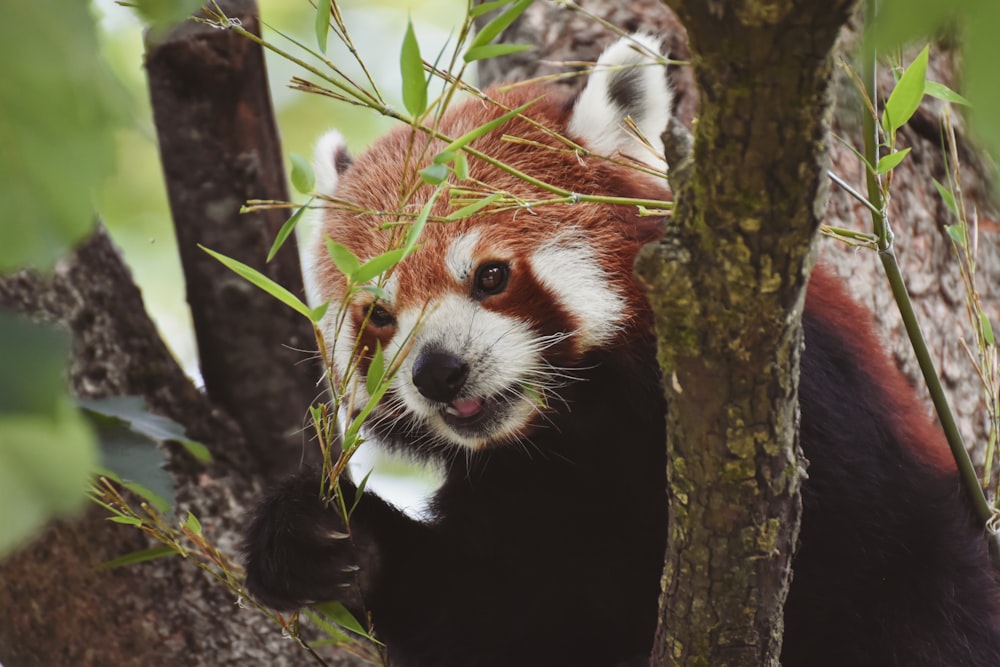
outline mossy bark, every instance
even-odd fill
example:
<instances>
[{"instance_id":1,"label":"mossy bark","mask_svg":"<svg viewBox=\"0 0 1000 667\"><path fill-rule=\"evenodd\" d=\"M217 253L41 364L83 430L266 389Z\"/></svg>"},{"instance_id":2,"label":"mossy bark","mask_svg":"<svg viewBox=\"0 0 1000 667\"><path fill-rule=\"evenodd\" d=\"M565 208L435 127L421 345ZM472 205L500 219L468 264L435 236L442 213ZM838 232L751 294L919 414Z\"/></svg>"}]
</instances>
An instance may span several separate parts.
<instances>
[{"instance_id":1,"label":"mossy bark","mask_svg":"<svg viewBox=\"0 0 1000 667\"><path fill-rule=\"evenodd\" d=\"M671 513L658 638L653 653L653 665L778 665L782 628L782 608L790 579L790 565L800 517L797 388L802 306L814 239L824 208L832 51L852 2L813 3L804 1L724 3L674 0L669 3L688 29L700 108L691 163L672 182L677 204L666 239L645 252L637 265L655 310L668 402L668 470Z\"/></svg>"}]
</instances>

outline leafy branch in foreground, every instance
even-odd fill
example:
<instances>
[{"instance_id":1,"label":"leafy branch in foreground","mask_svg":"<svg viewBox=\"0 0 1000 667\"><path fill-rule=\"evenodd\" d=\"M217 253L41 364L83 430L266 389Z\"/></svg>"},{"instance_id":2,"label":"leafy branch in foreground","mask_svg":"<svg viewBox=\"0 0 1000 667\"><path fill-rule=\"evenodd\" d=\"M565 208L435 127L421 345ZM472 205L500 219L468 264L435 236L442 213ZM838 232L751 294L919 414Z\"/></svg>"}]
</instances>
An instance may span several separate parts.
<instances>
[{"instance_id":1,"label":"leafy branch in foreground","mask_svg":"<svg viewBox=\"0 0 1000 667\"><path fill-rule=\"evenodd\" d=\"M822 232L855 245L861 245L875 250L879 256L923 377L971 502L983 523L992 525L998 513L987 500L948 402L924 338L896 258L888 212L892 173L904 160L910 149L899 149L896 141L898 130L908 123L926 94L957 100L960 96L941 92L949 90L941 84L928 86L926 78L929 47L925 47L903 72L885 103L883 114L878 114L875 49L869 45L863 53L861 75L851 72L867 110L862 116L863 152L853 150L865 166L867 194L862 195L852 188L847 188L850 194L862 201L872 216L873 234L851 233L827 227ZM839 184L844 184L843 180L831 174L832 179ZM873 12L874 3L869 2L869 12Z\"/></svg>"}]
</instances>

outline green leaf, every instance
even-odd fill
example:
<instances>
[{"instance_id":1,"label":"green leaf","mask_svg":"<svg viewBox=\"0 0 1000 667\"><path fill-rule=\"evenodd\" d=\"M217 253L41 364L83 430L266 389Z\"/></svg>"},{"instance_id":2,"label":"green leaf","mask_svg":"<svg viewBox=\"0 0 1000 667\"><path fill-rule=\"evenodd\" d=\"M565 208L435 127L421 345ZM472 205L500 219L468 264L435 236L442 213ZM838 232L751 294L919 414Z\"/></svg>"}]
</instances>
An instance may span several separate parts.
<instances>
[{"instance_id":1,"label":"green leaf","mask_svg":"<svg viewBox=\"0 0 1000 667\"><path fill-rule=\"evenodd\" d=\"M355 282L361 283L368 282L398 263L408 254L404 248L398 248L386 252L374 257L363 264L353 275Z\"/></svg>"},{"instance_id":2,"label":"green leaf","mask_svg":"<svg viewBox=\"0 0 1000 667\"><path fill-rule=\"evenodd\" d=\"M966 244L964 224L945 225L946 231L953 242L960 248L964 248Z\"/></svg>"},{"instance_id":3,"label":"green leaf","mask_svg":"<svg viewBox=\"0 0 1000 667\"><path fill-rule=\"evenodd\" d=\"M471 48L464 54L463 59L468 63L480 60L502 56L525 51L534 48L532 45L522 44L488 44L480 47Z\"/></svg>"},{"instance_id":4,"label":"green leaf","mask_svg":"<svg viewBox=\"0 0 1000 667\"><path fill-rule=\"evenodd\" d=\"M985 343L991 346L996 344L991 322L984 312L979 311L978 316L979 314L980 325L982 329Z\"/></svg>"},{"instance_id":5,"label":"green leaf","mask_svg":"<svg viewBox=\"0 0 1000 667\"><path fill-rule=\"evenodd\" d=\"M198 247L216 259L231 270L302 315L311 319L312 311L308 306L289 291L255 269L234 259L222 255L199 244Z\"/></svg>"},{"instance_id":6,"label":"green leaf","mask_svg":"<svg viewBox=\"0 0 1000 667\"><path fill-rule=\"evenodd\" d=\"M0 353L0 415L25 413L54 418L58 402L53 397L65 394L64 368L69 352L69 337L66 333L51 326L37 324L15 314L0 310L0 350L13 351L17 353Z\"/></svg>"},{"instance_id":7,"label":"green leaf","mask_svg":"<svg viewBox=\"0 0 1000 667\"><path fill-rule=\"evenodd\" d=\"M201 443L188 438L183 426L168 418L151 412L143 398L135 396L119 396L102 399L79 399L78 404L89 412L122 421L134 432L142 435L156 442L174 441L178 443L195 458L202 463L211 463L212 457L207 447ZM107 456L108 450L104 445L102 436L102 450ZM108 466L117 472L121 472L120 467Z\"/></svg>"},{"instance_id":8,"label":"green leaf","mask_svg":"<svg viewBox=\"0 0 1000 667\"><path fill-rule=\"evenodd\" d=\"M887 133L891 136L895 135L896 131L908 122L919 106L924 94L929 53L929 46L925 46L900 78L885 105L882 121Z\"/></svg>"},{"instance_id":9,"label":"green leaf","mask_svg":"<svg viewBox=\"0 0 1000 667\"><path fill-rule=\"evenodd\" d=\"M315 185L315 178L311 163L305 158L299 154L295 153L290 153L291 171L290 179L296 190L302 194L311 194Z\"/></svg>"},{"instance_id":10,"label":"green leaf","mask_svg":"<svg viewBox=\"0 0 1000 667\"><path fill-rule=\"evenodd\" d=\"M64 392L51 395L49 414L13 413L0 414L0 557L25 542L51 518L76 513L85 503L91 470L97 465L97 448L93 433Z\"/></svg>"},{"instance_id":11,"label":"green leaf","mask_svg":"<svg viewBox=\"0 0 1000 667\"><path fill-rule=\"evenodd\" d=\"M466 180L469 176L469 169L467 157L464 152L461 152L456 155L454 162L454 169L456 177L460 180Z\"/></svg>"},{"instance_id":12,"label":"green leaf","mask_svg":"<svg viewBox=\"0 0 1000 667\"><path fill-rule=\"evenodd\" d=\"M348 511L348 519L350 519L361 500L368 483L370 477L374 469L370 469L357 485L354 500Z\"/></svg>"},{"instance_id":13,"label":"green leaf","mask_svg":"<svg viewBox=\"0 0 1000 667\"><path fill-rule=\"evenodd\" d=\"M178 552L172 548L167 546L158 546L134 552L106 562L99 565L97 569L102 571L149 561L169 556L178 555Z\"/></svg>"},{"instance_id":14,"label":"green leaf","mask_svg":"<svg viewBox=\"0 0 1000 667\"><path fill-rule=\"evenodd\" d=\"M429 218L430 213L437 198L441 192L441 188L437 188L422 208L417 217L411 225L409 229L403 246L404 256L411 254L415 249L420 236Z\"/></svg>"},{"instance_id":15,"label":"green leaf","mask_svg":"<svg viewBox=\"0 0 1000 667\"><path fill-rule=\"evenodd\" d=\"M966 106L971 106L969 100L940 82L926 81L924 92L925 94L940 100L955 104Z\"/></svg>"},{"instance_id":16,"label":"green leaf","mask_svg":"<svg viewBox=\"0 0 1000 667\"><path fill-rule=\"evenodd\" d=\"M385 372L384 354L380 343L376 340L376 348L369 366L366 378L366 387L369 395L375 393L383 379Z\"/></svg>"},{"instance_id":17,"label":"green leaf","mask_svg":"<svg viewBox=\"0 0 1000 667\"><path fill-rule=\"evenodd\" d=\"M361 266L361 261L351 250L327 237L326 244L329 255L334 264L338 269L350 282L354 282L353 276Z\"/></svg>"},{"instance_id":18,"label":"green leaf","mask_svg":"<svg viewBox=\"0 0 1000 667\"><path fill-rule=\"evenodd\" d=\"M125 482L123 486L137 495L144 500L150 505L159 513L163 515L170 514L173 505L167 500L154 491L142 484L134 482Z\"/></svg>"},{"instance_id":19,"label":"green leaf","mask_svg":"<svg viewBox=\"0 0 1000 667\"><path fill-rule=\"evenodd\" d=\"M910 151L910 147L888 154L880 158L877 169L877 174L882 175L890 171L900 164Z\"/></svg>"},{"instance_id":20,"label":"green leaf","mask_svg":"<svg viewBox=\"0 0 1000 667\"><path fill-rule=\"evenodd\" d=\"M503 193L494 193L457 210L448 215L445 219L449 221L453 221L470 217L478 211L495 202L503 197Z\"/></svg>"},{"instance_id":21,"label":"green leaf","mask_svg":"<svg viewBox=\"0 0 1000 667\"><path fill-rule=\"evenodd\" d=\"M322 304L321 304L315 308L311 311L310 319L315 323L316 323L322 320L329 308L330 304L328 301Z\"/></svg>"},{"instance_id":22,"label":"green leaf","mask_svg":"<svg viewBox=\"0 0 1000 667\"><path fill-rule=\"evenodd\" d=\"M432 159L432 163L436 165L448 164L454 161L459 153L445 151L437 154Z\"/></svg>"},{"instance_id":23,"label":"green leaf","mask_svg":"<svg viewBox=\"0 0 1000 667\"><path fill-rule=\"evenodd\" d=\"M321 53L325 53L327 48L329 28L332 0L318 0L316 5L315 26L314 24L318 48Z\"/></svg>"},{"instance_id":24,"label":"green leaf","mask_svg":"<svg viewBox=\"0 0 1000 667\"><path fill-rule=\"evenodd\" d=\"M100 401L80 401L97 435L100 448L101 466L114 472L124 486L133 483L151 491L169 507L174 503L175 495L173 480L164 468L166 461L165 453L157 446L161 438L154 438L130 427L128 422L117 417L91 410L87 403L94 404ZM141 399L134 399L138 404L140 409L144 409ZM117 400L130 400L126 399L106 399L110 402Z\"/></svg>"},{"instance_id":25,"label":"green leaf","mask_svg":"<svg viewBox=\"0 0 1000 667\"><path fill-rule=\"evenodd\" d=\"M334 645L341 645L349 642L350 638L347 634L343 632L333 624L328 622L323 616L305 608L304 613L317 628L330 637L332 641L324 643L331 643ZM322 642L311 642L314 646Z\"/></svg>"},{"instance_id":26,"label":"green leaf","mask_svg":"<svg viewBox=\"0 0 1000 667\"><path fill-rule=\"evenodd\" d=\"M202 0L136 0L134 6L144 21L157 28L167 28L194 15L202 4Z\"/></svg>"},{"instance_id":27,"label":"green leaf","mask_svg":"<svg viewBox=\"0 0 1000 667\"><path fill-rule=\"evenodd\" d=\"M423 62L418 43L413 28L412 21L408 20L407 29L403 41L400 58L400 68L402 79L402 90L404 106L413 117L417 118L423 114L427 106L427 93L428 81L424 73Z\"/></svg>"},{"instance_id":28,"label":"green leaf","mask_svg":"<svg viewBox=\"0 0 1000 667\"><path fill-rule=\"evenodd\" d=\"M943 201L952 213L959 217L958 208L953 193L942 184L935 179L932 179L937 190ZM963 244L964 242L964 235L963 237Z\"/></svg>"},{"instance_id":29,"label":"green leaf","mask_svg":"<svg viewBox=\"0 0 1000 667\"><path fill-rule=\"evenodd\" d=\"M196 535L202 535L202 526L199 520L194 515L192 512L188 511L187 516L184 522L184 526L189 530Z\"/></svg>"},{"instance_id":30,"label":"green leaf","mask_svg":"<svg viewBox=\"0 0 1000 667\"><path fill-rule=\"evenodd\" d=\"M531 5L533 0L518 0L506 10L493 19L485 26L480 31L470 45L470 51L476 48L489 44L512 23Z\"/></svg>"},{"instance_id":31,"label":"green leaf","mask_svg":"<svg viewBox=\"0 0 1000 667\"><path fill-rule=\"evenodd\" d=\"M494 0L478 4L471 8L469 12L469 18L474 18L509 4L509 0Z\"/></svg>"},{"instance_id":32,"label":"green leaf","mask_svg":"<svg viewBox=\"0 0 1000 667\"><path fill-rule=\"evenodd\" d=\"M464 147L476 139L490 132L509 120L522 112L542 98L540 97L530 101L523 105L504 114L499 117L472 130L463 135L446 146L442 152L456 152Z\"/></svg>"},{"instance_id":33,"label":"green leaf","mask_svg":"<svg viewBox=\"0 0 1000 667\"><path fill-rule=\"evenodd\" d=\"M139 518L128 516L113 516L108 518L108 520L116 523L138 527L140 527L143 525L143 521Z\"/></svg>"},{"instance_id":34,"label":"green leaf","mask_svg":"<svg viewBox=\"0 0 1000 667\"><path fill-rule=\"evenodd\" d=\"M449 172L449 168L443 164L431 164L423 169L419 172L421 179L426 183L432 185L437 185L447 179Z\"/></svg>"},{"instance_id":35,"label":"green leaf","mask_svg":"<svg viewBox=\"0 0 1000 667\"><path fill-rule=\"evenodd\" d=\"M269 263L280 249L300 221L304 213L312 203L312 197L306 204L300 207L288 218L279 231L269 251L265 261Z\"/></svg>"},{"instance_id":36,"label":"green leaf","mask_svg":"<svg viewBox=\"0 0 1000 667\"><path fill-rule=\"evenodd\" d=\"M313 605L314 609L328 619L339 626L362 637L370 638L369 634L361 624L346 608L341 602L324 602L319 604Z\"/></svg>"},{"instance_id":37,"label":"green leaf","mask_svg":"<svg viewBox=\"0 0 1000 667\"><path fill-rule=\"evenodd\" d=\"M0 275L29 266L47 271L57 259L93 231L96 219L94 204L98 189L116 170L116 132L137 113L134 101L102 59L97 27L88 2L65 2L58 0L4 3L0 32L0 62L4 63L0 84L0 194L3 216L0 246Z\"/></svg>"}]
</instances>

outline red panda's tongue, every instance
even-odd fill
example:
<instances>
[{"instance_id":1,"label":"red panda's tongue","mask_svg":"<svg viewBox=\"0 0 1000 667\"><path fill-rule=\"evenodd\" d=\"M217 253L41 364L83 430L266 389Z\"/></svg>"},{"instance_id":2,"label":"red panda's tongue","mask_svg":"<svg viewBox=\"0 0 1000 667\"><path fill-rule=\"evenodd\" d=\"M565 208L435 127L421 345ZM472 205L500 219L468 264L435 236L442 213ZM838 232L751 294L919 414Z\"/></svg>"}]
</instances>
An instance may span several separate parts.
<instances>
[{"instance_id":1,"label":"red panda's tongue","mask_svg":"<svg viewBox=\"0 0 1000 667\"><path fill-rule=\"evenodd\" d=\"M482 398L475 397L471 398L458 399L450 404L451 412L457 416L462 418L466 418L474 416L479 413L482 409L484 402Z\"/></svg>"}]
</instances>

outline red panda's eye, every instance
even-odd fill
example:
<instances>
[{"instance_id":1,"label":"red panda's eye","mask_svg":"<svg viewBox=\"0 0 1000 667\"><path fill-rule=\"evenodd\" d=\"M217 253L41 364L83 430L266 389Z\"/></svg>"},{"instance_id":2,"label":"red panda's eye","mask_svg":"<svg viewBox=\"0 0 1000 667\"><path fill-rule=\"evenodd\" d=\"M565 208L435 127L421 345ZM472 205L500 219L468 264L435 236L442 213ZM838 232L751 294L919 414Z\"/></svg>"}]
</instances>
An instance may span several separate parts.
<instances>
[{"instance_id":1,"label":"red panda's eye","mask_svg":"<svg viewBox=\"0 0 1000 667\"><path fill-rule=\"evenodd\" d=\"M480 266L476 273L474 287L477 296L483 297L484 296L497 294L503 291L506 287L509 275L509 268L506 264L497 262L492 262Z\"/></svg>"},{"instance_id":2,"label":"red panda's eye","mask_svg":"<svg viewBox=\"0 0 1000 667\"><path fill-rule=\"evenodd\" d=\"M395 325L395 319L389 311L377 303L373 303L368 309L367 313L369 324L379 328Z\"/></svg>"}]
</instances>

